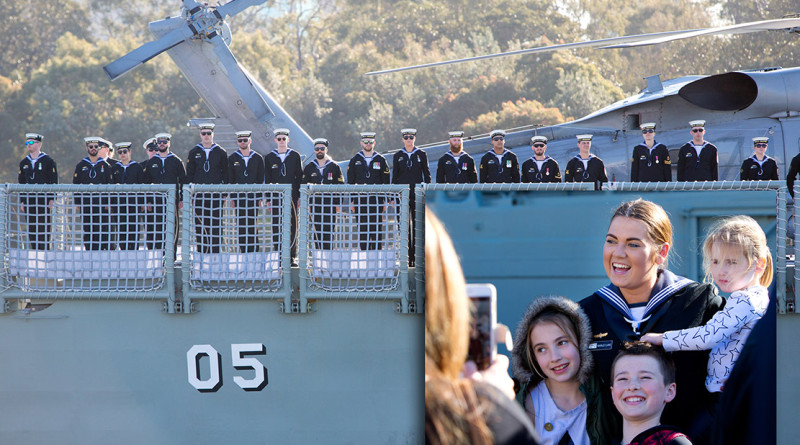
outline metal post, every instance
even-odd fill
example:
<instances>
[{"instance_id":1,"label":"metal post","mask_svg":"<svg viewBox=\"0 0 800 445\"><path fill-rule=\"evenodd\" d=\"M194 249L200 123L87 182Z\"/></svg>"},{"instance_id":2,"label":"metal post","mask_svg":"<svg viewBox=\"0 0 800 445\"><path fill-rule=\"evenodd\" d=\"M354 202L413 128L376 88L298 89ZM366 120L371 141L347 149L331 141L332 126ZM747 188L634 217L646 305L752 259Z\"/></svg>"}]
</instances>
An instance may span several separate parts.
<instances>
[{"instance_id":1,"label":"metal post","mask_svg":"<svg viewBox=\"0 0 800 445\"><path fill-rule=\"evenodd\" d=\"M308 263L309 250L308 229L309 207L309 192L308 185L300 188L299 213L297 220L298 228L298 243L299 269L300 305L299 309L301 313L308 313L308 300L305 294L309 286Z\"/></svg>"},{"instance_id":2,"label":"metal post","mask_svg":"<svg viewBox=\"0 0 800 445\"><path fill-rule=\"evenodd\" d=\"M787 245L786 228L787 221L786 218L786 194L788 191L787 187L781 187L777 192L777 209L776 232L776 294L778 305L778 310L780 314L786 314L786 249Z\"/></svg>"}]
</instances>

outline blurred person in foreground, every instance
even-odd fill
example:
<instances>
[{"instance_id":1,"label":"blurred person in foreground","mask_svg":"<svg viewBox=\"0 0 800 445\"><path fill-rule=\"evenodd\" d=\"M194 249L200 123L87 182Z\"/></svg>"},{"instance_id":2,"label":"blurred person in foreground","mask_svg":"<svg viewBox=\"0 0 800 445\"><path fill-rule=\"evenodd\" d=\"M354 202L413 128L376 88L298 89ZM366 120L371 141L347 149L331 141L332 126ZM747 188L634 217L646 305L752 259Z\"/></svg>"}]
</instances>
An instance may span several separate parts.
<instances>
[{"instance_id":1,"label":"blurred person in foreground","mask_svg":"<svg viewBox=\"0 0 800 445\"><path fill-rule=\"evenodd\" d=\"M465 364L468 351L470 308L461 267L451 241L440 221L426 208L425 253L426 276L425 367L426 378L425 393L425 418L426 444L539 444L533 427L522 408L514 402L513 382L507 373L509 362L506 356L498 354L496 360L486 371L476 372L474 363Z\"/></svg>"}]
</instances>

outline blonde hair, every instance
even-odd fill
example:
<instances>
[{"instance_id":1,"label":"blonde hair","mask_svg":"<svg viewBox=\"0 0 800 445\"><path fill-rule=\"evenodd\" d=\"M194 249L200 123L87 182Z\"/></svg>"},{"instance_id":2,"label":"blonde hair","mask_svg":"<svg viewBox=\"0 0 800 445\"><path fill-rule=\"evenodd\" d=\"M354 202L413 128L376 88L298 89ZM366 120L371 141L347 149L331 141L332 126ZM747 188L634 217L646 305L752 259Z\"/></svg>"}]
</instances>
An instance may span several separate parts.
<instances>
[{"instance_id":1,"label":"blonde hair","mask_svg":"<svg viewBox=\"0 0 800 445\"><path fill-rule=\"evenodd\" d=\"M635 200L626 202L620 205L615 211L610 221L619 216L623 216L641 221L646 226L649 239L653 243L658 247L662 246L665 244L673 245L673 230L672 225L666 212L660 205L640 198ZM662 266L666 267L667 261L666 257Z\"/></svg>"},{"instance_id":2,"label":"blonde hair","mask_svg":"<svg viewBox=\"0 0 800 445\"><path fill-rule=\"evenodd\" d=\"M493 444L493 438L484 418L486 409L478 398L471 380L458 377L466 360L469 339L470 303L466 293L465 282L459 260L451 241L443 226L430 209L426 208L425 245L425 372L426 376L425 395L426 443L447 445L463 443L482 444Z\"/></svg>"},{"instance_id":3,"label":"blonde hair","mask_svg":"<svg viewBox=\"0 0 800 445\"><path fill-rule=\"evenodd\" d=\"M771 284L773 277L773 262L771 253L767 245L766 235L758 223L751 217L744 215L739 215L720 220L711 227L703 245L705 280L711 283L711 273L710 269L711 263L712 248L717 243L733 248L747 259L749 269L762 258L766 260L765 268L759 279L760 285L767 287Z\"/></svg>"}]
</instances>

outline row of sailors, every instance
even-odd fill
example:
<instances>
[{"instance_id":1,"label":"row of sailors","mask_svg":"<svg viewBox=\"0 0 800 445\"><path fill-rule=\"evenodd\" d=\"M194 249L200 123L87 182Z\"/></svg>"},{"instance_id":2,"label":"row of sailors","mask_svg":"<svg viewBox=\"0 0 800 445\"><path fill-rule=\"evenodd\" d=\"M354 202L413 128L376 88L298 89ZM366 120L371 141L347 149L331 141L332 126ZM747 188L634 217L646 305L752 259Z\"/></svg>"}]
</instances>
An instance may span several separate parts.
<instances>
[{"instance_id":1,"label":"row of sailors","mask_svg":"<svg viewBox=\"0 0 800 445\"><path fill-rule=\"evenodd\" d=\"M116 144L120 162L109 158L109 152L113 152L114 144L102 138L94 137L85 138L88 155L76 167L72 183L169 183L224 184L293 183L293 200L299 198L299 183L345 183L339 167L327 154L328 142L325 138L314 139L315 160L302 168L300 155L288 147L289 131L281 128L274 132L278 148L263 158L250 147L250 131L236 132L239 149L231 156L213 141L214 123L200 125L201 142L190 151L184 169L182 160L170 152L170 133L161 133L143 144L150 158L142 165L131 160L131 143L123 142ZM504 147L506 133L502 129L490 132L492 149L481 158L478 171L471 156L462 150L463 131L449 132L450 151L438 160L436 183L515 183L562 182L562 176L558 162L546 154L548 138L534 135L531 139L532 157L519 166L516 155ZM402 129L404 148L394 154L391 176L388 161L375 151L375 133L362 132L361 149L352 159L348 167L348 184L415 184L432 182L426 153L415 146L416 129ZM681 147L678 154L677 181L718 180L718 155L716 146L705 140L705 120L690 121L692 139ZM630 182L656 182L672 180L671 161L667 147L655 140L655 122L640 125L644 140L632 150ZM563 178L564 182L587 182L602 183L608 181L603 160L591 153L592 134L577 135L578 154L568 161ZM55 162L41 151L42 135L30 133L26 135L29 154L20 164L19 183L57 183L57 170ZM774 159L766 155L768 137L753 138L754 154L743 162L740 174L741 180L778 180L778 167Z\"/></svg>"},{"instance_id":2,"label":"row of sailors","mask_svg":"<svg viewBox=\"0 0 800 445\"><path fill-rule=\"evenodd\" d=\"M548 139L543 136L532 136L531 147L534 155L519 167L516 155L504 147L506 133L502 130L495 130L490 133L493 149L482 157L479 165L480 179L476 173L473 159L461 150L460 139L450 139L451 151L440 159L437 170L437 183L477 183L479 178L481 183L528 183L561 182L562 176L558 162L546 154ZM678 150L677 181L718 181L718 148L705 140L705 121L697 120L689 122L692 139ZM655 123L645 123L640 126L644 141L635 146L632 153L630 182L672 182L671 162L668 147L655 141ZM590 182L600 185L608 180L603 160L591 153L592 134L577 135L578 154L568 161L563 178L564 182ZM778 180L777 162L765 154L768 143L768 137L755 137L753 141L754 154L743 162L740 172L740 180Z\"/></svg>"}]
</instances>

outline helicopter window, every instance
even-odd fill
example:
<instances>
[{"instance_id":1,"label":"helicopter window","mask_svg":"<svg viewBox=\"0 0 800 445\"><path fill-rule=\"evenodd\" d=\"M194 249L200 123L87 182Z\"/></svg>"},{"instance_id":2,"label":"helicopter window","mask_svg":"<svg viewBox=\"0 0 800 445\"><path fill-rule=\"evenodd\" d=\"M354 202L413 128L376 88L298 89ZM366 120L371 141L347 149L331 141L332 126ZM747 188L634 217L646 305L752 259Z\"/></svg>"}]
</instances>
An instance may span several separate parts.
<instances>
[{"instance_id":1,"label":"helicopter window","mask_svg":"<svg viewBox=\"0 0 800 445\"><path fill-rule=\"evenodd\" d=\"M640 114L629 114L625 116L625 130L627 131L634 130L638 130L640 125Z\"/></svg>"}]
</instances>

